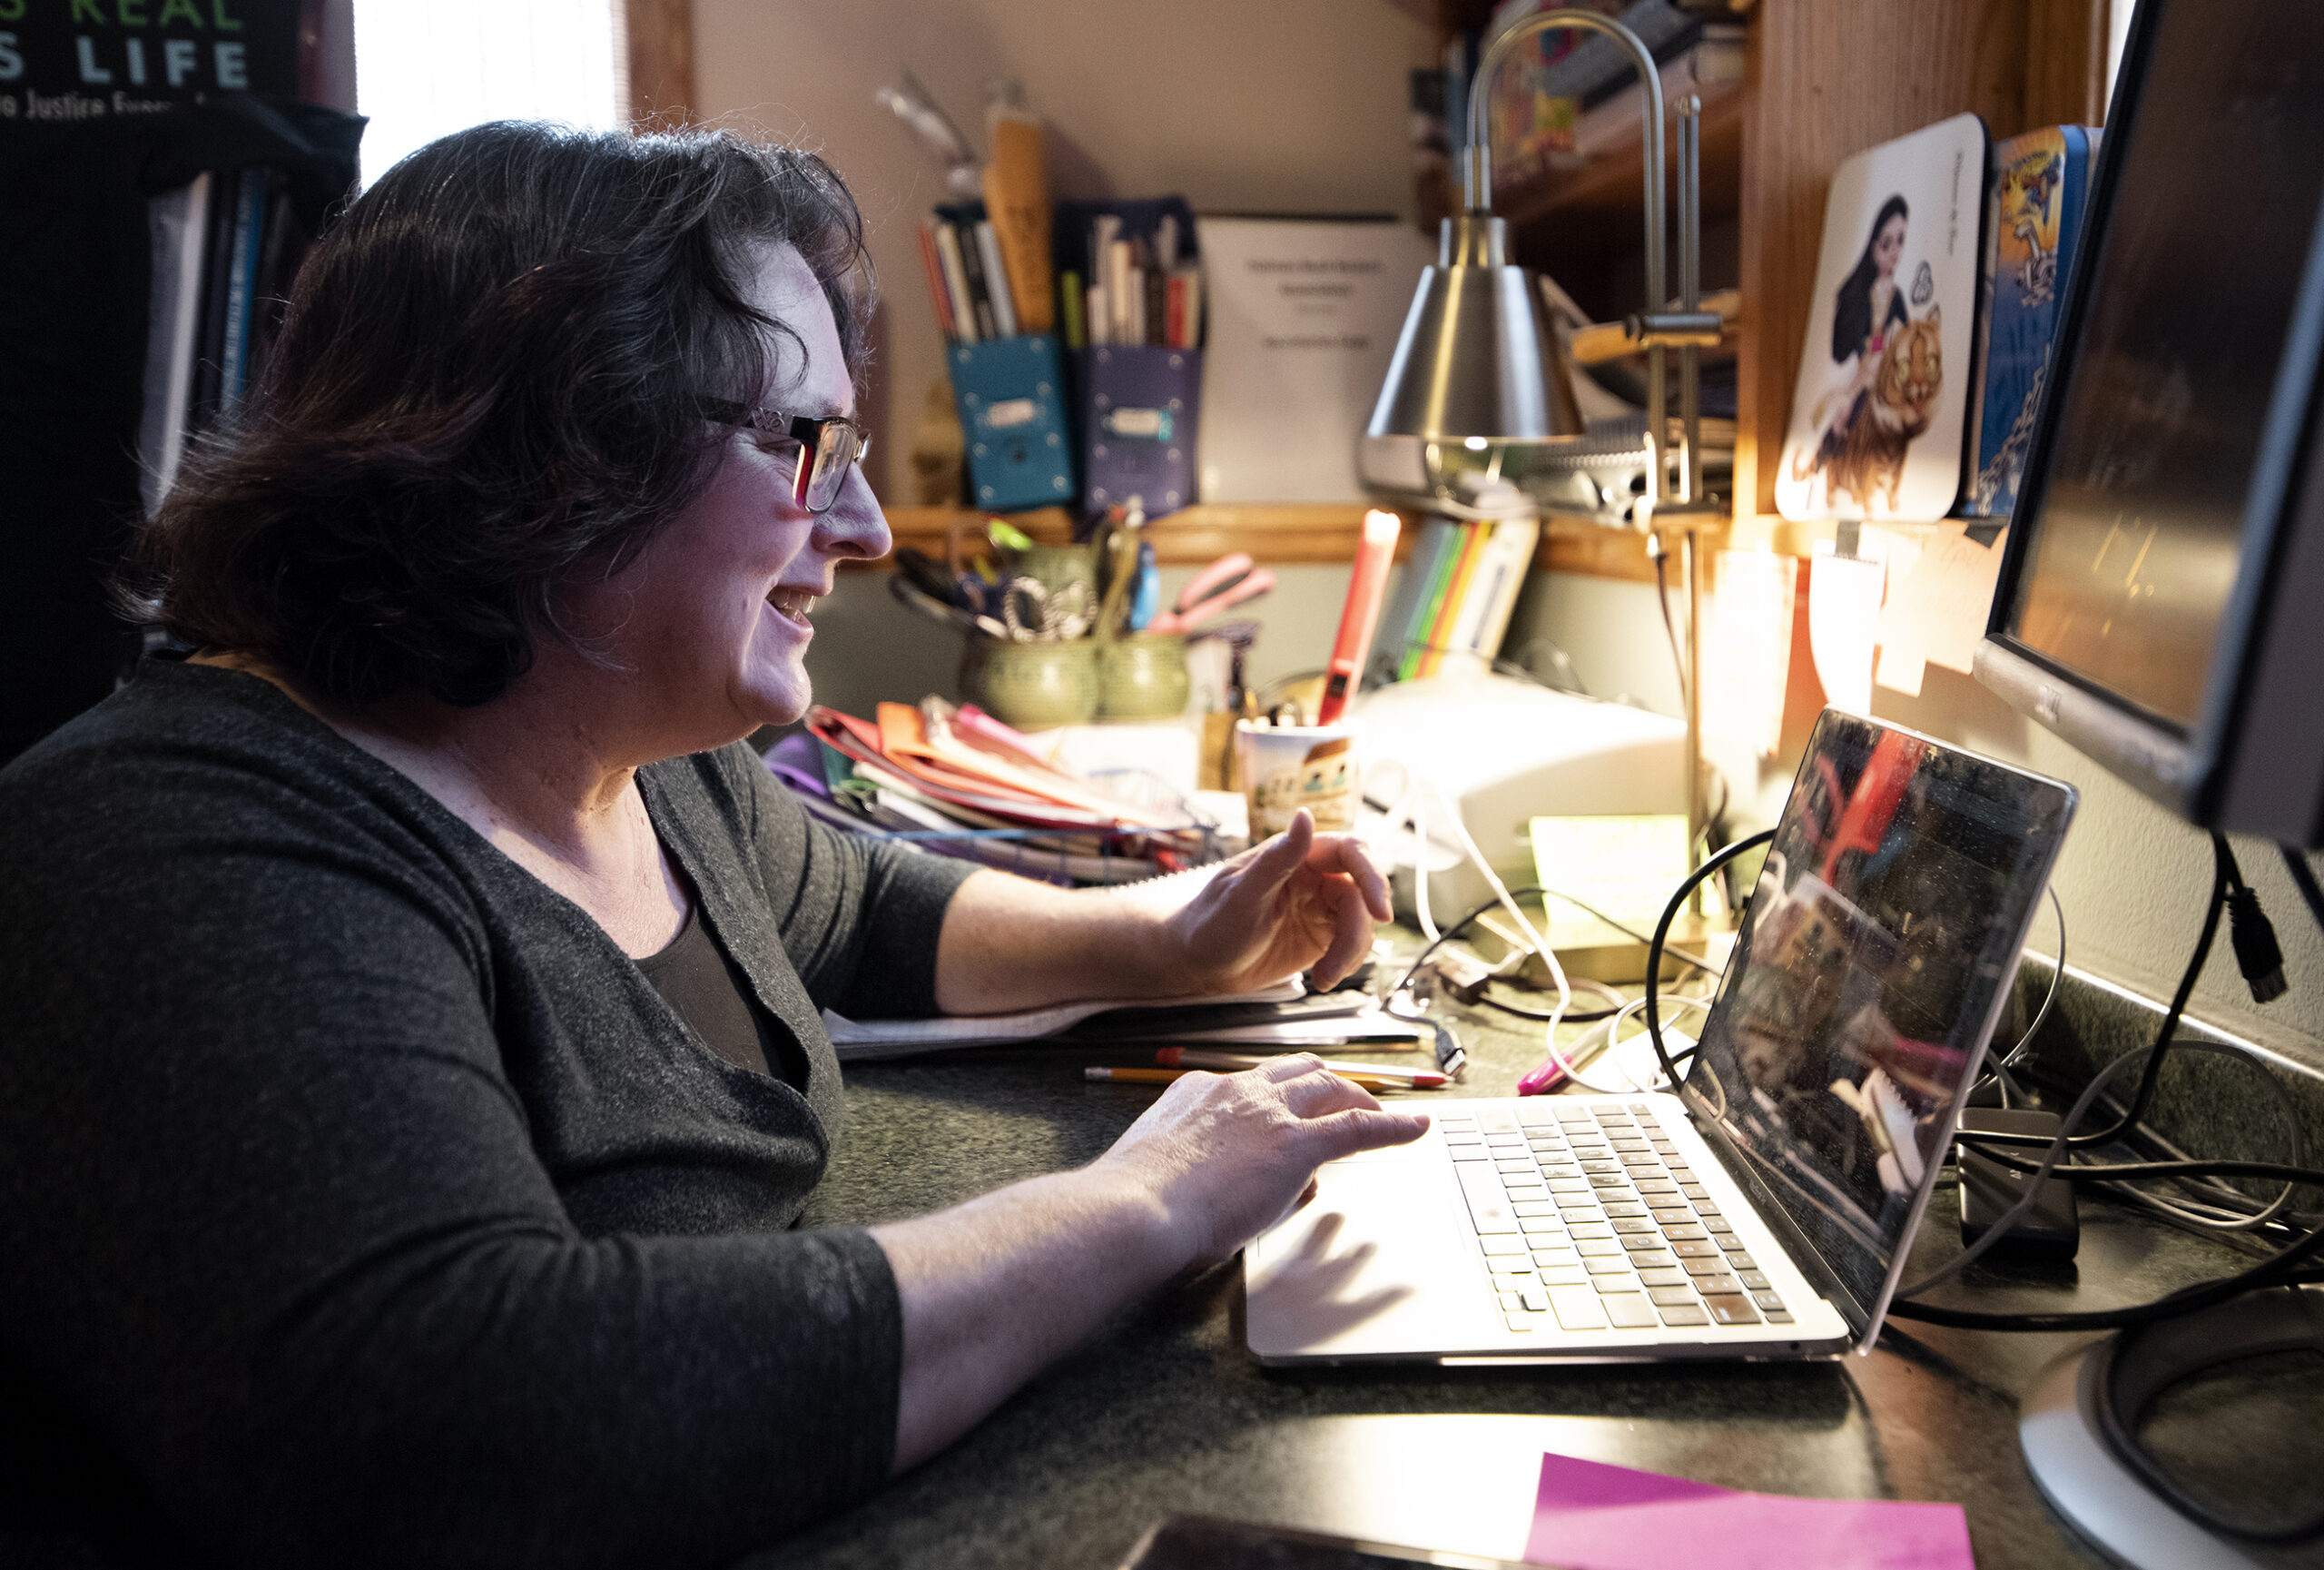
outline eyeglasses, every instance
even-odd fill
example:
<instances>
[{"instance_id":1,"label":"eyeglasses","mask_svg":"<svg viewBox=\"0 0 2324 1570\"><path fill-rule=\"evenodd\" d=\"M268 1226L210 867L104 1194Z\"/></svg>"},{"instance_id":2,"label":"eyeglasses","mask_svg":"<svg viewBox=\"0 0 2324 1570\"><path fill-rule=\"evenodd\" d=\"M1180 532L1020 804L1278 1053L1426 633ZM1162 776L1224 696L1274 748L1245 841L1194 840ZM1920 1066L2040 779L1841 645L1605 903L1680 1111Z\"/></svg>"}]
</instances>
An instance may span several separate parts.
<instances>
[{"instance_id":1,"label":"eyeglasses","mask_svg":"<svg viewBox=\"0 0 2324 1570\"><path fill-rule=\"evenodd\" d=\"M868 452L870 437L862 426L847 418L795 416L764 407L753 408L733 401L704 398L697 400L697 409L706 420L776 437L795 447L793 494L795 503L812 513L823 513L836 501L850 467L859 463Z\"/></svg>"}]
</instances>

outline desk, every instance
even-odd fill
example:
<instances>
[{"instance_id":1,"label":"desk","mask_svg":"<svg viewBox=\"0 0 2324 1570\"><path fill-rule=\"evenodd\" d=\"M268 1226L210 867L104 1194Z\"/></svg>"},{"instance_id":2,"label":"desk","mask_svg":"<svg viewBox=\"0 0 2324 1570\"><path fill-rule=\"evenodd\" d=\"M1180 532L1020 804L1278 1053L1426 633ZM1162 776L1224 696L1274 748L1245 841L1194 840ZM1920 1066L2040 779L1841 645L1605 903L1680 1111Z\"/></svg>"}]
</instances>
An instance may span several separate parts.
<instances>
[{"instance_id":1,"label":"desk","mask_svg":"<svg viewBox=\"0 0 2324 1570\"><path fill-rule=\"evenodd\" d=\"M1115 1566L1149 1524L1169 1512L1200 1512L1516 1559L1523 1545L1542 1450L1665 1472L1727 1486L1810 1495L1957 1501L1965 1505L1980 1570L2099 1565L2047 1511L2020 1460L2015 1432L2018 1397L2049 1359L2085 1337L1983 1335L1894 1324L1870 1358L1805 1364L1270 1372L1243 1350L1239 1261L1181 1282L1126 1310L954 1446L857 1508L757 1559L755 1565ZM1102 1152L1151 1100L1151 1088L1085 1083L1089 1050L1048 1047L850 1068L850 1120L809 1220L876 1223L939 1209L1015 1180L1085 1162ZM2239 1255L2104 1206L2086 1208L2081 1269L2094 1285L2080 1306L2115 1305L2214 1273ZM1507 1095L1538 1055L1537 1036L1478 1032L1466 1095ZM2077 1295L2053 1283L1992 1293L1993 1307L2063 1307ZM1938 1259L1957 1244L1949 1191L1939 1195L1925 1229Z\"/></svg>"}]
</instances>

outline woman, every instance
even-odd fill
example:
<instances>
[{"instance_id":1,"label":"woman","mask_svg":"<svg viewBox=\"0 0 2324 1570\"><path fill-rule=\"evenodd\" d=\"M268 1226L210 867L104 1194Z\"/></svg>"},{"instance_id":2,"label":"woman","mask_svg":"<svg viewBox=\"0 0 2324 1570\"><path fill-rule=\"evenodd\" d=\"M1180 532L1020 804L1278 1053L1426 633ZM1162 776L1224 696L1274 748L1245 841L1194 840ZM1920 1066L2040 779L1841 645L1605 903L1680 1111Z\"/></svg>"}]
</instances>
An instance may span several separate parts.
<instances>
[{"instance_id":1,"label":"woman","mask_svg":"<svg viewBox=\"0 0 2324 1570\"><path fill-rule=\"evenodd\" d=\"M1385 908L1381 879L1349 842L1297 827L1208 876L1077 895L847 839L810 824L738 739L804 711L811 607L841 561L889 548L852 419L865 308L859 221L842 184L817 159L708 135L623 139L500 124L415 153L358 201L303 267L268 380L240 436L182 479L145 545L159 618L198 653L155 667L0 774L0 974L17 1018L0 1070L0 1246L17 1287L0 1307L0 1373L35 1392L54 1470L123 1533L241 1563L712 1563L766 1543L940 1448L1124 1300L1238 1244L1296 1199L1318 1162L1422 1131L1308 1061L1176 1083L1101 1160L939 1215L871 1229L793 1230L840 1115L837 1071L817 1012L999 1012L1075 997L1187 994L1350 969Z\"/></svg>"}]
</instances>

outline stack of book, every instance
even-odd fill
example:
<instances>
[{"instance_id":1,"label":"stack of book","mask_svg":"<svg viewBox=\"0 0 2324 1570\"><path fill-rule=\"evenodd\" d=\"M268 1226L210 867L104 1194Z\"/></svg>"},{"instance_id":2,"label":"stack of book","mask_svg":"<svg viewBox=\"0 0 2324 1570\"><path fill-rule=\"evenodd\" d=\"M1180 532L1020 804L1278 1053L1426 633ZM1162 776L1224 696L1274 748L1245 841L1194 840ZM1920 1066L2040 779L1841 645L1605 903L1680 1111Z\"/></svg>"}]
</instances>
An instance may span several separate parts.
<instances>
[{"instance_id":1,"label":"stack of book","mask_svg":"<svg viewBox=\"0 0 2324 1570\"><path fill-rule=\"evenodd\" d=\"M1078 778L1040 757L1025 737L977 709L931 699L920 706L883 702L873 722L820 706L811 711L806 732L815 751L790 737L768 755L768 762L816 818L843 831L891 839L1060 884L1108 884L1135 882L1219 859L1218 828L1148 775L1127 781Z\"/></svg>"},{"instance_id":2,"label":"stack of book","mask_svg":"<svg viewBox=\"0 0 2324 1570\"><path fill-rule=\"evenodd\" d=\"M1091 221L1088 252L1088 277L1070 269L1059 276L1060 308L1068 348L1141 345L1191 351L1201 342L1203 301L1202 276L1176 213L1165 213L1157 220L1153 235L1125 234L1120 214L1100 212Z\"/></svg>"},{"instance_id":3,"label":"stack of book","mask_svg":"<svg viewBox=\"0 0 2324 1570\"><path fill-rule=\"evenodd\" d=\"M1504 637L1540 535L1537 517L1526 516L1478 522L1431 516L1423 523L1375 639L1372 673L1374 682L1418 678L1490 667Z\"/></svg>"},{"instance_id":4,"label":"stack of book","mask_svg":"<svg viewBox=\"0 0 2324 1570\"><path fill-rule=\"evenodd\" d=\"M153 258L148 347L139 446L144 509L150 518L173 480L189 439L207 431L235 410L262 370L280 322L281 304L310 239L278 170L253 166L198 173L188 184L149 199L148 211Z\"/></svg>"},{"instance_id":5,"label":"stack of book","mask_svg":"<svg viewBox=\"0 0 2324 1570\"><path fill-rule=\"evenodd\" d=\"M975 343L1019 334L1020 321L995 226L985 216L981 202L939 209L938 215L920 225L921 250L939 323L950 343Z\"/></svg>"}]
</instances>

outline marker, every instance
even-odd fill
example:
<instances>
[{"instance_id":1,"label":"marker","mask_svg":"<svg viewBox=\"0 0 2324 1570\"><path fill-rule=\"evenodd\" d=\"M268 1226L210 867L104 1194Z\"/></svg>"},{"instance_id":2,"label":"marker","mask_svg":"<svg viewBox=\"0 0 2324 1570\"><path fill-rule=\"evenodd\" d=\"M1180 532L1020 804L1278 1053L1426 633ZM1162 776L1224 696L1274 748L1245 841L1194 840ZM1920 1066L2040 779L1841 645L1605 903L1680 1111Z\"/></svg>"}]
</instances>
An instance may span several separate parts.
<instances>
[{"instance_id":1,"label":"marker","mask_svg":"<svg viewBox=\"0 0 2324 1570\"><path fill-rule=\"evenodd\" d=\"M1354 1080L1373 1079L1417 1089L1441 1089L1449 1083L1449 1076L1436 1070L1419 1070L1324 1059L1321 1065L1328 1071ZM1234 1071L1257 1068L1274 1060L1270 1056L1183 1047L1166 1047L1157 1051L1157 1062L1166 1066Z\"/></svg>"},{"instance_id":2,"label":"marker","mask_svg":"<svg viewBox=\"0 0 2324 1570\"><path fill-rule=\"evenodd\" d=\"M1093 1081L1150 1083L1169 1083L1192 1073L1204 1071L1196 1069L1127 1068L1088 1067L1084 1070L1085 1079ZM1411 1087L1368 1074L1341 1076L1368 1091L1406 1089Z\"/></svg>"},{"instance_id":3,"label":"marker","mask_svg":"<svg viewBox=\"0 0 2324 1570\"><path fill-rule=\"evenodd\" d=\"M1363 535L1329 665L1326 684L1316 723L1328 726L1337 720L1358 685L1381 609L1384 584L1401 528L1401 519L1393 512L1374 509L1364 516Z\"/></svg>"}]
</instances>

